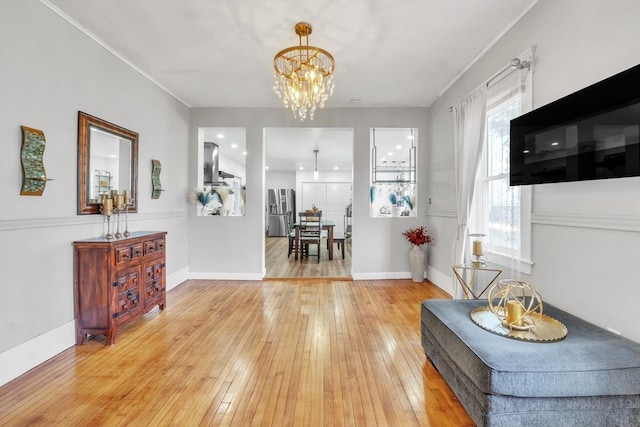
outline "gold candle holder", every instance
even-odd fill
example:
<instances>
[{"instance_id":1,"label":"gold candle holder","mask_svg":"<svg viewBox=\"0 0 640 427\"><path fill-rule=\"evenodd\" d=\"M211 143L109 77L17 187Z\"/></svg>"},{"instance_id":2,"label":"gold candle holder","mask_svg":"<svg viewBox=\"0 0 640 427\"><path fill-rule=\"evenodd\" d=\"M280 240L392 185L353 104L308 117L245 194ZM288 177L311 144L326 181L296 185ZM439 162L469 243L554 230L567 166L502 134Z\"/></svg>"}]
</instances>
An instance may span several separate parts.
<instances>
[{"instance_id":1,"label":"gold candle holder","mask_svg":"<svg viewBox=\"0 0 640 427\"><path fill-rule=\"evenodd\" d=\"M115 236L116 238L120 238L122 237L122 233L120 231L120 214L121 210L120 209L116 209L115 211L116 215L116 222L117 224Z\"/></svg>"},{"instance_id":2,"label":"gold candle holder","mask_svg":"<svg viewBox=\"0 0 640 427\"><path fill-rule=\"evenodd\" d=\"M125 227L124 236L126 237L130 236L130 233L128 229L128 207L133 204L133 199L129 198L127 200L127 192L129 191L125 191Z\"/></svg>"},{"instance_id":3,"label":"gold candle holder","mask_svg":"<svg viewBox=\"0 0 640 427\"><path fill-rule=\"evenodd\" d=\"M484 234L475 233L473 234L469 234L471 241L471 256L470 258L472 266L477 267L484 266L485 262L483 259L484 253L483 244L483 240L486 235Z\"/></svg>"},{"instance_id":4,"label":"gold candle holder","mask_svg":"<svg viewBox=\"0 0 640 427\"><path fill-rule=\"evenodd\" d=\"M104 237L107 239L111 239L114 237L111 233L111 228L110 219L113 213L113 199L109 198L105 196L102 200L101 208L100 209L102 214L106 217L107 223L107 229L106 233Z\"/></svg>"},{"instance_id":5,"label":"gold candle holder","mask_svg":"<svg viewBox=\"0 0 640 427\"><path fill-rule=\"evenodd\" d=\"M523 306L521 302L517 299L511 299L507 301L507 314L506 319L508 324L518 326L524 326L524 319L525 311Z\"/></svg>"},{"instance_id":6,"label":"gold candle holder","mask_svg":"<svg viewBox=\"0 0 640 427\"><path fill-rule=\"evenodd\" d=\"M535 327L534 319L539 319L543 311L543 306L540 294L526 282L513 279L504 279L493 285L488 294L489 309L496 315L504 327L521 331L526 330L530 330Z\"/></svg>"}]
</instances>

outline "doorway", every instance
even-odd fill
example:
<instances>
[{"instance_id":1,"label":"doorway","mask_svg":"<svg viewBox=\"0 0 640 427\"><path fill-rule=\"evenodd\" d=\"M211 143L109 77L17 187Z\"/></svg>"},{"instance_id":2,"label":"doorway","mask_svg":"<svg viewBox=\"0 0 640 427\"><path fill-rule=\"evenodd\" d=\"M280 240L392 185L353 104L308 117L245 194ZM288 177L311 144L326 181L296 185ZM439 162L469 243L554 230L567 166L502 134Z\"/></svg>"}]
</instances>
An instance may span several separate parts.
<instances>
[{"instance_id":1,"label":"doorway","mask_svg":"<svg viewBox=\"0 0 640 427\"><path fill-rule=\"evenodd\" d=\"M351 277L351 229L353 162L353 128L264 128L265 157L265 265L267 278L308 277ZM281 226L286 220L290 224L295 222L298 212L311 209L315 207L323 212L323 221L328 221L337 237L344 238L344 258L342 258L342 248L335 241L333 247L333 259L329 259L329 251L327 245L328 231L324 233L319 263L315 257L295 261L295 254L290 251L290 227Z\"/></svg>"}]
</instances>

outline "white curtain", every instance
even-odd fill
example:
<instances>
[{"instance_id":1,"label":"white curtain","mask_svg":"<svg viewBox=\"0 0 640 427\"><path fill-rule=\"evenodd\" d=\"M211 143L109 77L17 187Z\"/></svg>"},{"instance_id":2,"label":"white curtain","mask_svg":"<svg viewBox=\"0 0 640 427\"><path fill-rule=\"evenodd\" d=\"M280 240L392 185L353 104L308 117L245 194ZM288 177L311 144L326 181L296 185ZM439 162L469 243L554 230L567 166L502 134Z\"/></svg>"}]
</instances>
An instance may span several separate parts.
<instances>
[{"instance_id":1,"label":"white curtain","mask_svg":"<svg viewBox=\"0 0 640 427\"><path fill-rule=\"evenodd\" d=\"M457 218L457 232L453 244L453 265L465 263L465 257L469 217L477 169L478 167L485 130L486 104L486 85L483 84L477 89L462 100L461 104L453 109L454 121L454 165ZM464 297L464 293L454 276L453 280L454 298L458 299Z\"/></svg>"},{"instance_id":2,"label":"white curtain","mask_svg":"<svg viewBox=\"0 0 640 427\"><path fill-rule=\"evenodd\" d=\"M532 104L531 88L532 66L521 68L506 67L487 82L486 130L482 153L470 215L469 225L470 230L485 233L484 248L484 259L492 265L499 265L503 272L502 277L521 278L521 274L530 274L530 232L531 186L509 186L510 154L510 120L531 110ZM517 58L523 63L533 64L533 47L521 53Z\"/></svg>"}]
</instances>

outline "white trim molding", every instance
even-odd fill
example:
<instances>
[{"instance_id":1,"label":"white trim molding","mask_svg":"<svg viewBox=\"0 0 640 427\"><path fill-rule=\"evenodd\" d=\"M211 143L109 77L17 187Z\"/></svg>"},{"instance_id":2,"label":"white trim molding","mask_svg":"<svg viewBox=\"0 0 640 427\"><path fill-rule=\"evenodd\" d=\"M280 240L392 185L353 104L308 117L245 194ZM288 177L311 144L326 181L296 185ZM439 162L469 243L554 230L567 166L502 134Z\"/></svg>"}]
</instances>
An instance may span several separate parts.
<instances>
[{"instance_id":1,"label":"white trim molding","mask_svg":"<svg viewBox=\"0 0 640 427\"><path fill-rule=\"evenodd\" d=\"M186 267L167 275L166 280L166 292L176 287L188 279L188 268Z\"/></svg>"},{"instance_id":2,"label":"white trim molding","mask_svg":"<svg viewBox=\"0 0 640 427\"><path fill-rule=\"evenodd\" d=\"M9 382L28 371L76 344L75 325L75 319L6 351L0 354L0 386Z\"/></svg>"},{"instance_id":3,"label":"white trim molding","mask_svg":"<svg viewBox=\"0 0 640 427\"><path fill-rule=\"evenodd\" d=\"M640 232L640 216L632 215L601 215L579 214L571 214L555 213L551 214L537 213L532 213L532 224L539 224L557 226L562 226L611 230L623 231Z\"/></svg>"},{"instance_id":4,"label":"white trim molding","mask_svg":"<svg viewBox=\"0 0 640 427\"><path fill-rule=\"evenodd\" d=\"M259 273L233 272L191 272L187 275L189 279L200 280L231 280L254 281L259 281L263 279L263 275Z\"/></svg>"},{"instance_id":5,"label":"white trim molding","mask_svg":"<svg viewBox=\"0 0 640 427\"><path fill-rule=\"evenodd\" d=\"M0 232L5 231L27 229L65 227L98 224L103 224L103 215L76 215L78 216L43 218L31 218L23 219L21 218L0 220ZM187 211L172 211L170 212L163 212L146 214L134 213L128 215L128 222L133 223L140 221L146 221L173 218L188 217Z\"/></svg>"},{"instance_id":6,"label":"white trim molding","mask_svg":"<svg viewBox=\"0 0 640 427\"><path fill-rule=\"evenodd\" d=\"M352 273L353 280L370 280L393 279L409 279L412 277L411 272L407 271L408 272L383 272L361 273Z\"/></svg>"},{"instance_id":7,"label":"white trim molding","mask_svg":"<svg viewBox=\"0 0 640 427\"><path fill-rule=\"evenodd\" d=\"M457 215L455 211L427 211L427 216L440 217L444 217L457 219Z\"/></svg>"},{"instance_id":8,"label":"white trim molding","mask_svg":"<svg viewBox=\"0 0 640 427\"><path fill-rule=\"evenodd\" d=\"M154 84L187 107L191 109L191 106L171 91L135 65L128 59L114 49L94 34L80 24L57 7L47 0L40 0L41 3L55 13L68 22L77 29L105 49L132 69Z\"/></svg>"}]
</instances>

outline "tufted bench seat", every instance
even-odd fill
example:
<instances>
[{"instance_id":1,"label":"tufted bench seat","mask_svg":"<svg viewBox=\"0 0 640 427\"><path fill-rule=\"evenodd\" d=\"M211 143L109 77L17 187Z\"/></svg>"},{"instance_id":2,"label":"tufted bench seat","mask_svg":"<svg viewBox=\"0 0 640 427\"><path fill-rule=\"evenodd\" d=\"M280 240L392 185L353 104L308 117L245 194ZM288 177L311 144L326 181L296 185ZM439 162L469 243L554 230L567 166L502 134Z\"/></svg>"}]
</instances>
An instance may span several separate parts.
<instances>
[{"instance_id":1,"label":"tufted bench seat","mask_svg":"<svg viewBox=\"0 0 640 427\"><path fill-rule=\"evenodd\" d=\"M487 305L486 300L427 300L422 303L421 312L422 345L428 358L442 375L476 424L480 426L640 426L640 344L616 335L547 304L544 305L544 313L567 325L568 335L564 340L553 343L524 342L496 335L477 326L470 318L470 313L474 308Z\"/></svg>"}]
</instances>

